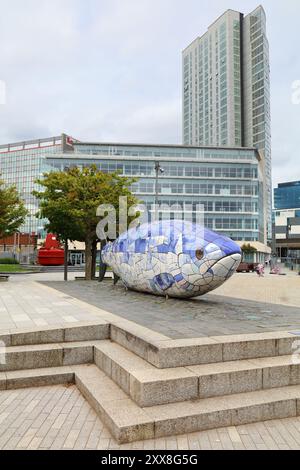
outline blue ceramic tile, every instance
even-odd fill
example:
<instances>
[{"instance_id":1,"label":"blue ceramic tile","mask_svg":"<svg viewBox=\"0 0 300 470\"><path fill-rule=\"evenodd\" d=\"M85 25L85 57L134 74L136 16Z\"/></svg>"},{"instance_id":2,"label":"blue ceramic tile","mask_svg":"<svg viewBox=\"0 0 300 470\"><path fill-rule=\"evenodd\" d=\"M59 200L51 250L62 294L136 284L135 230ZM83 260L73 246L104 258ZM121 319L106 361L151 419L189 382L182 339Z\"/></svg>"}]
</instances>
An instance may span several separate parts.
<instances>
[{"instance_id":1,"label":"blue ceramic tile","mask_svg":"<svg viewBox=\"0 0 300 470\"><path fill-rule=\"evenodd\" d=\"M233 254L240 254L240 248L231 240L219 234L190 222L172 220L174 221L162 221L151 224L146 224L122 234L116 242L106 245L102 253L103 261L112 267L113 271L121 278L126 286L133 289L151 292L158 295L165 293L178 297L191 297L200 295L199 290L205 293L212 289L207 282L207 272L211 277L211 281L214 281L214 289L220 285L235 272L240 260L240 255L227 264L226 262L218 263L222 259ZM192 278L196 285L191 282L182 282L184 278L183 272L189 272L194 273ZM179 256L175 253L176 247L182 237L182 249L183 253ZM203 257L200 261L196 256L196 251L200 247L203 251ZM160 236L164 236L164 244L159 240ZM178 273L175 277L170 273L174 271ZM164 273L155 275L158 272Z\"/></svg>"}]
</instances>

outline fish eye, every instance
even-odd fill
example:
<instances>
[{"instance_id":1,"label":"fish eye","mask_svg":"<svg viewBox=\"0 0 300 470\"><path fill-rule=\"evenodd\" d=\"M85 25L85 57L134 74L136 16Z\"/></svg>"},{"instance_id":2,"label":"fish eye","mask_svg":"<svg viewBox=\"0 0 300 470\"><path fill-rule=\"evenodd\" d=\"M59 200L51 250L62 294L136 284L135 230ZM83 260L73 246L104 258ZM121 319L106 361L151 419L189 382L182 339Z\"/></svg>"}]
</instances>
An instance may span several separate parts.
<instances>
[{"instance_id":1,"label":"fish eye","mask_svg":"<svg viewBox=\"0 0 300 470\"><path fill-rule=\"evenodd\" d=\"M195 255L196 253L196 257L198 260L202 260L204 256L204 251L201 249L197 249Z\"/></svg>"}]
</instances>

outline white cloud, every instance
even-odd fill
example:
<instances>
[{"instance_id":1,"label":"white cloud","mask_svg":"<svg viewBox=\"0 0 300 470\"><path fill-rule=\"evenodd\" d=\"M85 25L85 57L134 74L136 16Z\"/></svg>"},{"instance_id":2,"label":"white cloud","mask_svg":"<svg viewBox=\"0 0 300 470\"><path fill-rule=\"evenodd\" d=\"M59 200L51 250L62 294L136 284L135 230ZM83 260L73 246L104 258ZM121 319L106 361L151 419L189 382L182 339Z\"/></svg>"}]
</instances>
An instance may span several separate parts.
<instances>
[{"instance_id":1,"label":"white cloud","mask_svg":"<svg viewBox=\"0 0 300 470\"><path fill-rule=\"evenodd\" d=\"M0 143L28 138L35 138L67 132L81 139L146 142L181 143L181 50L197 36L205 32L208 25L229 7L248 13L258 5L258 0L216 0L212 2L203 0L0 0L0 79L6 82L6 104L0 106ZM271 58L272 88L272 120L274 179L275 183L289 179L300 179L300 167L298 154L300 106L291 105L291 87L293 82L300 79L300 62L298 47L300 0L288 0L284 3L271 0L262 0L267 13Z\"/></svg>"},{"instance_id":2,"label":"white cloud","mask_svg":"<svg viewBox=\"0 0 300 470\"><path fill-rule=\"evenodd\" d=\"M126 113L121 110L116 108L106 113L96 113L96 115L85 116L84 123L80 126L74 122L73 128L78 129L76 131L80 138L95 141L130 142L159 143L163 140L156 140L163 130L167 142L180 141L180 130L181 103L177 100L172 101L160 103L132 109L128 109Z\"/></svg>"}]
</instances>

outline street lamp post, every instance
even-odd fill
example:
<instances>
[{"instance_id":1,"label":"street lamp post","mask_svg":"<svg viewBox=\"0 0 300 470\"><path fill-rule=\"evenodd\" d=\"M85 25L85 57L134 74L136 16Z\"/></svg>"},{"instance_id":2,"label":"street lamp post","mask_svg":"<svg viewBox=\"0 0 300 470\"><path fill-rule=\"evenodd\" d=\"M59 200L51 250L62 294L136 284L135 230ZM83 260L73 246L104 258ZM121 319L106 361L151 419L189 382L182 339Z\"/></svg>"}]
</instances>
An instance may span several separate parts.
<instances>
[{"instance_id":1,"label":"street lamp post","mask_svg":"<svg viewBox=\"0 0 300 470\"><path fill-rule=\"evenodd\" d=\"M159 174L163 174L164 173L164 169L161 167L159 162L155 162L155 170L156 174L155 187L155 221L158 220L158 212L159 194Z\"/></svg>"},{"instance_id":2,"label":"street lamp post","mask_svg":"<svg viewBox=\"0 0 300 470\"><path fill-rule=\"evenodd\" d=\"M64 242L64 281L68 281L68 253L68 239L65 239ZM60 189L56 189L53 191L57 194L62 194L63 192L64 191Z\"/></svg>"},{"instance_id":3,"label":"street lamp post","mask_svg":"<svg viewBox=\"0 0 300 470\"><path fill-rule=\"evenodd\" d=\"M14 240L13 251L14 259L16 259L16 252L17 236L17 230L14 234Z\"/></svg>"},{"instance_id":4,"label":"street lamp post","mask_svg":"<svg viewBox=\"0 0 300 470\"><path fill-rule=\"evenodd\" d=\"M31 239L32 221L32 215L31 210L30 208L29 216L28 233L27 242L28 246L27 251L27 261L28 265L30 264L30 260L31 244Z\"/></svg>"}]
</instances>

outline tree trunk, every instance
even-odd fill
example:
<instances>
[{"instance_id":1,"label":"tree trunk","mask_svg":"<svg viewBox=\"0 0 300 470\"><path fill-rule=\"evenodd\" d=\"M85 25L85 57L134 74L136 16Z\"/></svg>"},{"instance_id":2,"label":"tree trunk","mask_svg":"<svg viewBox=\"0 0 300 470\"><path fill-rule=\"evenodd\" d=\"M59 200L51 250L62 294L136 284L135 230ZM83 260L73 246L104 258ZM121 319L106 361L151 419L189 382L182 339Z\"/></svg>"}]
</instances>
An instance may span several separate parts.
<instances>
[{"instance_id":1,"label":"tree trunk","mask_svg":"<svg viewBox=\"0 0 300 470\"><path fill-rule=\"evenodd\" d=\"M96 266L97 248L97 242L95 239L92 244L92 278L94 279L96 275Z\"/></svg>"},{"instance_id":2,"label":"tree trunk","mask_svg":"<svg viewBox=\"0 0 300 470\"><path fill-rule=\"evenodd\" d=\"M68 240L66 240L64 246L64 281L67 281L68 279Z\"/></svg>"},{"instance_id":3,"label":"tree trunk","mask_svg":"<svg viewBox=\"0 0 300 470\"><path fill-rule=\"evenodd\" d=\"M86 238L85 243L85 255L86 259L85 270L85 276L86 280L92 280L92 239L88 238Z\"/></svg>"},{"instance_id":4,"label":"tree trunk","mask_svg":"<svg viewBox=\"0 0 300 470\"><path fill-rule=\"evenodd\" d=\"M106 244L106 242L102 240L101 242L100 249L100 254L99 271L99 277L98 281L101 282L104 280L107 268L107 266L102 260L102 251L104 247Z\"/></svg>"}]
</instances>

